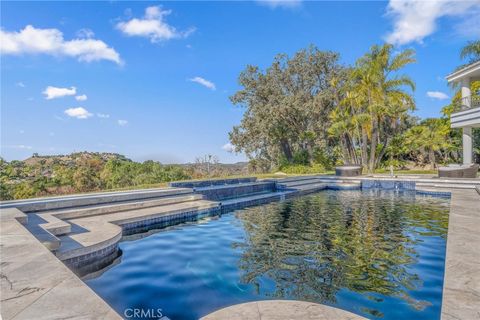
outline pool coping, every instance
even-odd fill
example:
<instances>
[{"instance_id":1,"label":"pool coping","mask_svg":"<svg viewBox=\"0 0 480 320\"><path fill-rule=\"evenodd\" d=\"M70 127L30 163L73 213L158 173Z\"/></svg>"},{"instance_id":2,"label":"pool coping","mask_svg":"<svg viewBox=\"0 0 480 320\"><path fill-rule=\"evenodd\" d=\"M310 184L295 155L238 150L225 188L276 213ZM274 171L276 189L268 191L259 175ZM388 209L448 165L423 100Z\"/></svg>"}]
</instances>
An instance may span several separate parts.
<instances>
[{"instance_id":1,"label":"pool coping","mask_svg":"<svg viewBox=\"0 0 480 320\"><path fill-rule=\"evenodd\" d=\"M57 319L69 317L77 317L112 319L122 318L114 310L36 239L24 226L26 215L17 208L2 209L0 229L0 243L2 263L1 270L2 315L4 319L27 319L33 316L37 319ZM443 298L442 303L442 319L480 319L480 254L477 249L480 245L480 236L475 228L480 224L480 196L475 189L456 189L416 188L417 193L442 194L451 193ZM36 271L44 269L44 274ZM23 269L23 273L15 271Z\"/></svg>"},{"instance_id":2,"label":"pool coping","mask_svg":"<svg viewBox=\"0 0 480 320\"><path fill-rule=\"evenodd\" d=\"M201 318L200 320L250 320L283 319L305 319L328 320L366 320L366 318L342 309L322 304L295 300L262 300L243 303L220 309Z\"/></svg>"},{"instance_id":3,"label":"pool coping","mask_svg":"<svg viewBox=\"0 0 480 320\"><path fill-rule=\"evenodd\" d=\"M123 319L109 305L81 280L51 252L42 244L21 224L26 222L25 214L14 208L2 210L0 229L1 267L1 316L5 319L64 319L68 318L99 319Z\"/></svg>"},{"instance_id":4,"label":"pool coping","mask_svg":"<svg viewBox=\"0 0 480 320\"><path fill-rule=\"evenodd\" d=\"M465 190L451 190L449 222L448 230L442 304L441 320L476 319L480 319L480 235L478 227L480 224L480 196L475 189L469 189Z\"/></svg>"}]
</instances>

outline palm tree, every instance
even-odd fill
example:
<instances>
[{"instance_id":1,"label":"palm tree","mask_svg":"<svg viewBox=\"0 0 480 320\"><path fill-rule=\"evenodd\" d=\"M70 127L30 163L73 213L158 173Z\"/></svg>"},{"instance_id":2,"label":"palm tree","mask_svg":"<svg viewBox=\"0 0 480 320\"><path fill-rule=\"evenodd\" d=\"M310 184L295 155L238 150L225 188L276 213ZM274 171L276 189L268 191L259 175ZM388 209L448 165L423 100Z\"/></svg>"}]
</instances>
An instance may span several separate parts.
<instances>
[{"instance_id":1,"label":"palm tree","mask_svg":"<svg viewBox=\"0 0 480 320\"><path fill-rule=\"evenodd\" d=\"M480 61L480 40L474 40L476 41L471 41L467 43L467 45L462 48L460 56L462 60L463 59L470 58L469 63L473 63L479 61Z\"/></svg>"},{"instance_id":2,"label":"palm tree","mask_svg":"<svg viewBox=\"0 0 480 320\"><path fill-rule=\"evenodd\" d=\"M426 119L420 124L411 128L405 133L403 138L405 147L413 153L420 153L423 159L425 154L432 170L436 168L437 160L436 153L441 155L442 151L447 151L452 149L453 145L449 138L450 128L448 120L440 118L429 118L431 119Z\"/></svg>"},{"instance_id":3,"label":"palm tree","mask_svg":"<svg viewBox=\"0 0 480 320\"><path fill-rule=\"evenodd\" d=\"M413 91L415 87L414 83L408 76L395 74L407 65L414 62L414 51L406 50L395 55L393 53L393 45L385 44L381 46L376 45L372 47L370 51L358 60L350 76L350 80L345 97L340 105L344 112L336 112L331 118L334 124L338 123L338 128L343 128L343 132L352 125L357 130L353 132L360 147L361 163L370 173L376 168L386 151L390 141L397 132L399 125L407 114L408 110L414 110L413 96L405 90L409 88ZM340 120L346 123L341 125Z\"/></svg>"}]
</instances>

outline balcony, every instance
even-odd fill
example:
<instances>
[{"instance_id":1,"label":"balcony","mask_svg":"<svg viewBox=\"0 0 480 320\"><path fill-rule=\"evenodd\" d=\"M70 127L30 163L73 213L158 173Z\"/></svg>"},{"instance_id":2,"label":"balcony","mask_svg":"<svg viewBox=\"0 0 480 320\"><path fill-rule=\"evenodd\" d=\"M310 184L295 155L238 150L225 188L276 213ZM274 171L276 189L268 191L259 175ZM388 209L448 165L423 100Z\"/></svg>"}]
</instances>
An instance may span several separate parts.
<instances>
[{"instance_id":1,"label":"balcony","mask_svg":"<svg viewBox=\"0 0 480 320\"><path fill-rule=\"evenodd\" d=\"M467 97L467 99L462 99L461 110L455 112L451 114L451 127L454 128L477 127L480 127L480 99L478 96L474 96L472 100L470 96Z\"/></svg>"},{"instance_id":2,"label":"balcony","mask_svg":"<svg viewBox=\"0 0 480 320\"><path fill-rule=\"evenodd\" d=\"M461 98L460 105L460 111L463 111L471 109L480 107L480 96L476 95L477 96L469 96Z\"/></svg>"}]
</instances>

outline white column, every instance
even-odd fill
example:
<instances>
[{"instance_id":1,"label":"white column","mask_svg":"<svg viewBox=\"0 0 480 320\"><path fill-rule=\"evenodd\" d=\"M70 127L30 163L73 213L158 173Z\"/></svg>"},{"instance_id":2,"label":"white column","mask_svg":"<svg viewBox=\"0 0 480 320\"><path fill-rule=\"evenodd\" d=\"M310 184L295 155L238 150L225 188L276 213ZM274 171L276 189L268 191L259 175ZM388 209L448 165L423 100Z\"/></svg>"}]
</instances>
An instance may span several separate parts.
<instances>
[{"instance_id":1,"label":"white column","mask_svg":"<svg viewBox=\"0 0 480 320\"><path fill-rule=\"evenodd\" d=\"M463 130L462 140L463 148L463 164L471 164L472 162L473 151L472 132L472 128L470 127L464 127Z\"/></svg>"},{"instance_id":2,"label":"white column","mask_svg":"<svg viewBox=\"0 0 480 320\"><path fill-rule=\"evenodd\" d=\"M464 127L462 137L463 159L463 164L471 164L472 162L473 151L472 134L472 127ZM462 107L469 108L471 102L469 98L471 94L470 87L470 79L466 78L462 80L461 86L462 102Z\"/></svg>"},{"instance_id":3,"label":"white column","mask_svg":"<svg viewBox=\"0 0 480 320\"><path fill-rule=\"evenodd\" d=\"M469 98L471 94L470 87L470 79L466 78L464 79L462 79L461 85L462 105L463 108L470 108L471 104L470 98Z\"/></svg>"}]
</instances>

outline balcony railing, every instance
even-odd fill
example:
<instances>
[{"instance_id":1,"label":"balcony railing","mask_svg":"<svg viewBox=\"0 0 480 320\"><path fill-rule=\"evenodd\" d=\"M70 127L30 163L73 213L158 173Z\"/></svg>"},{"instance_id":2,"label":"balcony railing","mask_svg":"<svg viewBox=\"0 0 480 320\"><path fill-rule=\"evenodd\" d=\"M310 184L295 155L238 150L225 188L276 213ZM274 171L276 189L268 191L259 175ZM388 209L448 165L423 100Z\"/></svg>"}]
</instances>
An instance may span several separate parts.
<instances>
[{"instance_id":1,"label":"balcony railing","mask_svg":"<svg viewBox=\"0 0 480 320\"><path fill-rule=\"evenodd\" d=\"M476 95L477 96L470 96L464 97L461 99L460 106L461 111L462 111L474 108L480 107L480 96Z\"/></svg>"}]
</instances>

